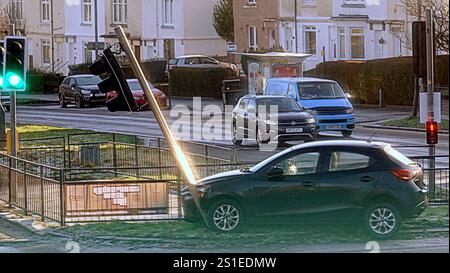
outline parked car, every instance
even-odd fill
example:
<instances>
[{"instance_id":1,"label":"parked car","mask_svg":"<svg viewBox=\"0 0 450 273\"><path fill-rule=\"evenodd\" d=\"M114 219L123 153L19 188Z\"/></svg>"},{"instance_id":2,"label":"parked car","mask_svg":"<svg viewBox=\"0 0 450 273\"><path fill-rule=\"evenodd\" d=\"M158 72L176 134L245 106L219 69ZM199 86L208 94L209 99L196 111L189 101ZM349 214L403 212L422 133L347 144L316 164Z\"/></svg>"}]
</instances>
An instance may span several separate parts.
<instances>
[{"instance_id":1,"label":"parked car","mask_svg":"<svg viewBox=\"0 0 450 273\"><path fill-rule=\"evenodd\" d=\"M148 108L149 104L145 98L144 92L141 87L139 81L136 79L129 79L127 81L131 90L133 94L133 96L139 108ZM153 86L150 82L148 82L157 101L160 107L166 107L167 105L167 98L165 94L161 91ZM107 93L107 100L109 100L117 96L117 95L116 91L112 91Z\"/></svg>"},{"instance_id":2,"label":"parked car","mask_svg":"<svg viewBox=\"0 0 450 273\"><path fill-rule=\"evenodd\" d=\"M333 220L333 223L339 223L345 219L351 219L353 224L362 224L371 235L379 239L391 238L400 228L402 221L419 216L428 206L428 190L423 180L422 168L386 143L350 141L325 141L303 144L286 150L265 160L254 167L211 176L199 181L195 186L199 194L200 204L205 211L210 227L219 231L228 232L239 230L249 221L262 219L266 222L274 221L278 222L313 219L317 221ZM199 219L199 214L188 188L183 188L182 193L185 216L190 220Z\"/></svg>"},{"instance_id":3,"label":"parked car","mask_svg":"<svg viewBox=\"0 0 450 273\"><path fill-rule=\"evenodd\" d=\"M223 62L221 62L213 58L207 56L201 55L189 55L185 56L181 56L175 59L170 59L166 68L166 76L169 76L169 71L176 67L204 68L228 68L234 75L239 75L238 69L236 65Z\"/></svg>"},{"instance_id":4,"label":"parked car","mask_svg":"<svg viewBox=\"0 0 450 273\"><path fill-rule=\"evenodd\" d=\"M102 81L100 77L92 75L79 75L75 76L70 76L65 78L59 88L59 95L60 107L65 108L69 103L73 103L77 108L81 108L87 105L105 104L106 100L106 94L102 93L98 88L98 84Z\"/></svg>"},{"instance_id":5,"label":"parked car","mask_svg":"<svg viewBox=\"0 0 450 273\"><path fill-rule=\"evenodd\" d=\"M312 114L317 121L318 130L321 132L326 131L340 131L344 137L350 137L355 127L355 120L353 107L349 100L350 95L345 93L338 83L334 81L314 78L302 78L276 78L268 80L265 90L265 95L274 95L278 96L283 95L291 97L297 101L300 105Z\"/></svg>"},{"instance_id":6,"label":"parked car","mask_svg":"<svg viewBox=\"0 0 450 273\"><path fill-rule=\"evenodd\" d=\"M269 135L271 127L275 121L278 128L278 131L270 135L272 139L280 142L302 140L311 141L315 140L317 132L316 129L316 122L312 115L305 111L291 98L283 96L261 96L247 95L240 99L232 114L232 131L233 143L236 145L241 145L244 138L256 140L260 145L269 142ZM278 113L270 113L270 106L278 106ZM266 113L259 113L260 109L265 109ZM275 115L278 118L274 119Z\"/></svg>"},{"instance_id":7,"label":"parked car","mask_svg":"<svg viewBox=\"0 0 450 273\"><path fill-rule=\"evenodd\" d=\"M10 111L10 96L8 92L1 92L0 90L0 97L1 103L6 111Z\"/></svg>"}]
</instances>

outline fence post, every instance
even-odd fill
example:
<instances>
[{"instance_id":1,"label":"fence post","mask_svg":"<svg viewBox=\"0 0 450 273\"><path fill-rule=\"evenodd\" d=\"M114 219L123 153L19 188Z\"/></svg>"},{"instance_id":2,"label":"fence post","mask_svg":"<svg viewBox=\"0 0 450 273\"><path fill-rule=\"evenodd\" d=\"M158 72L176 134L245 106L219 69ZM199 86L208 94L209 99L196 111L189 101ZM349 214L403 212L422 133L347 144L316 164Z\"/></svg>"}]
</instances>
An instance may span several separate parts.
<instances>
[{"instance_id":1,"label":"fence post","mask_svg":"<svg viewBox=\"0 0 450 273\"><path fill-rule=\"evenodd\" d=\"M43 170L43 166L40 166L40 187L41 205L41 220L44 221L45 219L44 215L45 215L44 195L44 189Z\"/></svg>"},{"instance_id":2,"label":"fence post","mask_svg":"<svg viewBox=\"0 0 450 273\"><path fill-rule=\"evenodd\" d=\"M429 174L430 194L431 198L435 199L435 192L436 186L435 188L436 182L436 158L437 157L434 156L430 157L429 167L430 171ZM435 154L435 146L431 144L430 149L431 150L433 151L432 154Z\"/></svg>"},{"instance_id":3,"label":"fence post","mask_svg":"<svg viewBox=\"0 0 450 273\"><path fill-rule=\"evenodd\" d=\"M117 149L116 144L116 135L115 133L111 136L113 136L113 167L116 169L117 167L117 152L116 147ZM114 170L114 174L117 179L118 176L117 171L118 170Z\"/></svg>"},{"instance_id":4,"label":"fence post","mask_svg":"<svg viewBox=\"0 0 450 273\"><path fill-rule=\"evenodd\" d=\"M136 172L136 176L138 177L140 176L139 165L139 160L138 155L139 157L138 148L138 137L136 136L134 137L135 141L134 140L135 148L135 162Z\"/></svg>"},{"instance_id":5,"label":"fence post","mask_svg":"<svg viewBox=\"0 0 450 273\"><path fill-rule=\"evenodd\" d=\"M67 165L66 156L66 139L67 138L63 137L63 168L66 168L67 167L66 163Z\"/></svg>"},{"instance_id":6,"label":"fence post","mask_svg":"<svg viewBox=\"0 0 450 273\"><path fill-rule=\"evenodd\" d=\"M28 215L28 202L27 185L28 178L27 171L27 162L24 162L24 182L23 180L24 188L24 209L25 215Z\"/></svg>"},{"instance_id":7,"label":"fence post","mask_svg":"<svg viewBox=\"0 0 450 273\"><path fill-rule=\"evenodd\" d=\"M162 180L162 161L161 144L161 139L159 138L157 139L158 153L159 175L159 179Z\"/></svg>"},{"instance_id":8,"label":"fence post","mask_svg":"<svg viewBox=\"0 0 450 273\"><path fill-rule=\"evenodd\" d=\"M8 181L8 189L9 187L8 195L8 200L10 210L12 207L12 157L9 157L9 164Z\"/></svg>"},{"instance_id":9,"label":"fence post","mask_svg":"<svg viewBox=\"0 0 450 273\"><path fill-rule=\"evenodd\" d=\"M72 168L71 159L71 149L70 134L69 134L67 139L68 151L68 166L70 170Z\"/></svg>"},{"instance_id":10,"label":"fence post","mask_svg":"<svg viewBox=\"0 0 450 273\"><path fill-rule=\"evenodd\" d=\"M60 172L60 212L61 226L65 226L65 196L64 191L65 173L65 169L61 169Z\"/></svg>"}]
</instances>

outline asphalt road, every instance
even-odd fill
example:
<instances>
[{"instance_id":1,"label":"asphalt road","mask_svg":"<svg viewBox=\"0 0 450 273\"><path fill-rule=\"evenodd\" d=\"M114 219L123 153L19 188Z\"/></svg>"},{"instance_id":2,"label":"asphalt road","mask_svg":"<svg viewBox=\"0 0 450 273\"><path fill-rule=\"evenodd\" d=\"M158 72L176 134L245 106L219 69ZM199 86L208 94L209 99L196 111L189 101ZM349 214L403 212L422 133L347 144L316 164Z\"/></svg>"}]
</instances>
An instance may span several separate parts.
<instances>
[{"instance_id":1,"label":"asphalt road","mask_svg":"<svg viewBox=\"0 0 450 273\"><path fill-rule=\"evenodd\" d=\"M162 136L162 133L154 117L151 112L129 113L125 112L111 113L104 107L77 109L73 108L61 109L57 106L18 106L18 122L24 124L36 124L60 126L71 128L129 134L143 136ZM425 134L421 132L415 132L364 128L363 125L389 119L407 117L410 109L401 107L397 108L381 109L365 107L354 109L357 120L357 127L352 138L360 140L371 140L386 142L398 146L420 146L425 144ZM172 127L172 132L180 139L231 146L231 140L229 122L220 120L213 120L208 116L201 117L201 113L193 113L182 120L178 119L178 113L165 111L168 122ZM241 149L254 151L245 153L249 156L261 160L261 155L256 147L254 142L246 141ZM448 154L449 148L449 142L448 135L441 135L440 143L437 147L437 154ZM401 149L408 155L428 155L428 149L424 147ZM339 133L325 133L321 135L320 140L343 139ZM213 130L205 125L214 126ZM196 138L193 136L202 136Z\"/></svg>"}]
</instances>

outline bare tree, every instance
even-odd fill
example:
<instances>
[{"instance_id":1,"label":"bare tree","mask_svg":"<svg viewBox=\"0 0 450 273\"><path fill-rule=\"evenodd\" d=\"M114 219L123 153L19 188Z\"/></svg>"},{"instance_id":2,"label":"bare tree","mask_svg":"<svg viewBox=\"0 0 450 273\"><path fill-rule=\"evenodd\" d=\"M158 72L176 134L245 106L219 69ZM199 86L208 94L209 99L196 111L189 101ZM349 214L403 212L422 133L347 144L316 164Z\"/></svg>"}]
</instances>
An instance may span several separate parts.
<instances>
[{"instance_id":1,"label":"bare tree","mask_svg":"<svg viewBox=\"0 0 450 273\"><path fill-rule=\"evenodd\" d=\"M22 6L18 6L18 5L12 2L9 3L4 5L0 7L0 30L3 34L3 32L7 33L9 28L9 25L14 25L15 29L19 32L23 32L24 31L26 26L26 22L24 18L23 17L23 13Z\"/></svg>"},{"instance_id":2,"label":"bare tree","mask_svg":"<svg viewBox=\"0 0 450 273\"><path fill-rule=\"evenodd\" d=\"M435 36L436 48L439 53L449 54L449 4L448 0L400 0L404 7L404 11L407 15L412 16L415 20L424 21L425 19L425 11L429 8L431 9L434 17L435 27ZM406 31L404 29L393 34L403 39L407 47L412 48L412 37L406 35Z\"/></svg>"}]
</instances>

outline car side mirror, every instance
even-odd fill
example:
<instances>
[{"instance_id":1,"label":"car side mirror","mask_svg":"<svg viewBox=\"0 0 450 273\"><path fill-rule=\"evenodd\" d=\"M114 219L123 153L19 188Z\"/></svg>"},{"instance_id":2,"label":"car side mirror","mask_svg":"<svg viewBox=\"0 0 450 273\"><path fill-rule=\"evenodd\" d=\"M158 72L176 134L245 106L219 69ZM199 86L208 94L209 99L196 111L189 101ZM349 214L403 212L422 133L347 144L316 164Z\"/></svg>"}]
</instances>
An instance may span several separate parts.
<instances>
[{"instance_id":1,"label":"car side mirror","mask_svg":"<svg viewBox=\"0 0 450 273\"><path fill-rule=\"evenodd\" d=\"M349 93L345 93L345 95L347 99L351 99L352 97L353 96Z\"/></svg>"},{"instance_id":2,"label":"car side mirror","mask_svg":"<svg viewBox=\"0 0 450 273\"><path fill-rule=\"evenodd\" d=\"M275 167L271 169L267 172L267 176L269 179L273 179L280 178L284 173L284 169L280 168L277 168Z\"/></svg>"}]
</instances>

